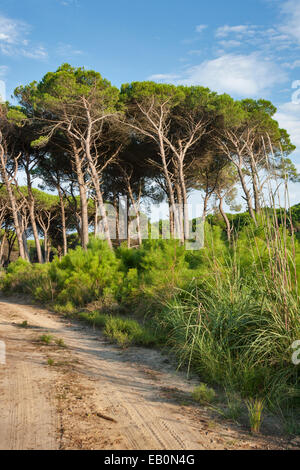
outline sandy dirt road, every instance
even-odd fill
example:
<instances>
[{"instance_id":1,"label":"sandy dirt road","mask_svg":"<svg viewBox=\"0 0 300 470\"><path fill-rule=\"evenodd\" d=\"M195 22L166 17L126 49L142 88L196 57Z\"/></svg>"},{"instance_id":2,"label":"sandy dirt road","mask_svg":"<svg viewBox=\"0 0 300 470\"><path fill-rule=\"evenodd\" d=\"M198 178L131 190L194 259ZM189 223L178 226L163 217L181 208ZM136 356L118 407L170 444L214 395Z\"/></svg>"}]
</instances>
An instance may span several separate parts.
<instances>
[{"instance_id":1,"label":"sandy dirt road","mask_svg":"<svg viewBox=\"0 0 300 470\"><path fill-rule=\"evenodd\" d=\"M245 429L213 417L210 410L190 404L190 394L196 380L187 381L183 374L177 373L167 357L157 351L140 348L130 348L124 351L108 343L99 332L76 322L69 321L38 307L27 304L25 299L1 297L0 302L0 340L6 343L6 365L0 365L0 449L141 449L171 450L198 449L283 449L288 447L287 441L279 438L251 436ZM44 334L50 334L53 338L51 345L44 345L38 339ZM55 343L55 339L63 340L66 347ZM27 328L21 326L22 322L27 322Z\"/></svg>"}]
</instances>

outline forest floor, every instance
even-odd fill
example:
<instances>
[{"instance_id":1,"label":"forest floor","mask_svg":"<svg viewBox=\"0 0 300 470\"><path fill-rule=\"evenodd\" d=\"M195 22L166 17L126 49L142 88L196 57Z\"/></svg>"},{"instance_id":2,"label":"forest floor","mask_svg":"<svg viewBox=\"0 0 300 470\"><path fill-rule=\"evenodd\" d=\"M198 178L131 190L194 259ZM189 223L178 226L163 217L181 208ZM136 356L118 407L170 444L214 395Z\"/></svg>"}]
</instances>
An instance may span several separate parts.
<instances>
[{"instance_id":1,"label":"forest floor","mask_svg":"<svg viewBox=\"0 0 300 470\"><path fill-rule=\"evenodd\" d=\"M68 320L37 306L30 305L26 299L21 297L6 298L0 297L0 340L6 343L6 365L0 365L0 449L10 450L45 449L166 450L229 449L300 449L299 440L266 430L260 435L251 435L246 426L236 424L221 418L209 408L199 406L191 400L191 391L197 383L196 379L187 380L185 374L177 372L169 357L156 350L133 347L123 350L107 342L99 330L95 330L79 322ZM51 344L43 343L40 339L42 335L52 335Z\"/></svg>"}]
</instances>

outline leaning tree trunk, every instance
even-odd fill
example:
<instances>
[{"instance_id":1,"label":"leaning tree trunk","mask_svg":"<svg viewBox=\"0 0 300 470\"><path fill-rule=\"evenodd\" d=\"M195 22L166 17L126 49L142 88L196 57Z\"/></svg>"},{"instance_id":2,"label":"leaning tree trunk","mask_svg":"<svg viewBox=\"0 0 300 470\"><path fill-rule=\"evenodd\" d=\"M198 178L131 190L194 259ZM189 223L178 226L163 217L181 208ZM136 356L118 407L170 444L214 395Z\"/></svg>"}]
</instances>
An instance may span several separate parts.
<instances>
[{"instance_id":1,"label":"leaning tree trunk","mask_svg":"<svg viewBox=\"0 0 300 470\"><path fill-rule=\"evenodd\" d=\"M248 208L249 213L255 224L256 226L257 224L257 223L253 207L251 196L249 189L247 187L241 165L239 165L238 164L237 169L241 183L245 196Z\"/></svg>"},{"instance_id":2,"label":"leaning tree trunk","mask_svg":"<svg viewBox=\"0 0 300 470\"><path fill-rule=\"evenodd\" d=\"M18 211L16 199L11 186L11 182L8 177L6 171L4 159L4 149L0 147L0 153L1 173L2 179L4 182L10 204L16 233L18 241L19 246L20 258L26 259L23 243L22 232L19 221L18 215Z\"/></svg>"}]
</instances>

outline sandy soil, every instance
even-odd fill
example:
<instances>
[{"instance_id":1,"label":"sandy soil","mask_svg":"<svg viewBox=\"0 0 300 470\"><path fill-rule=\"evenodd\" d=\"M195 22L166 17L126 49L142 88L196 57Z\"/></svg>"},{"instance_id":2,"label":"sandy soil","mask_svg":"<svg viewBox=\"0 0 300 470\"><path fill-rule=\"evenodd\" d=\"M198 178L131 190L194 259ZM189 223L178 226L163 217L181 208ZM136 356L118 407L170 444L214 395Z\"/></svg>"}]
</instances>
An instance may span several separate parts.
<instances>
[{"instance_id":1,"label":"sandy soil","mask_svg":"<svg viewBox=\"0 0 300 470\"><path fill-rule=\"evenodd\" d=\"M157 351L141 348L130 348L124 351L108 343L99 332L76 322L70 322L46 310L27 304L25 299L1 297L0 302L0 340L6 343L6 365L0 365L0 449L131 449L179 450L188 449L275 449L300 448L299 442L281 437L267 436L253 436L243 427L220 419L209 410L195 405L190 401L190 392L196 383L195 379L187 380L184 375L177 372L168 357ZM67 347L57 346L53 340L50 346L42 344L38 339L44 334L51 334L54 339L62 339ZM19 326L25 321L29 324L27 328Z\"/></svg>"}]
</instances>

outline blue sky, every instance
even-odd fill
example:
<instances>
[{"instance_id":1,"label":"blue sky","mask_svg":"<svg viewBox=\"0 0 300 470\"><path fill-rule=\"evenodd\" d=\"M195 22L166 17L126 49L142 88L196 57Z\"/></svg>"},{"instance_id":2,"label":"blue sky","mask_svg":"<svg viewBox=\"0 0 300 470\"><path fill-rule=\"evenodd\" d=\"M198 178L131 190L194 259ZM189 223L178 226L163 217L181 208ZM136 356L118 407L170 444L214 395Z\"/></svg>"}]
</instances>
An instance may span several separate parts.
<instances>
[{"instance_id":1,"label":"blue sky","mask_svg":"<svg viewBox=\"0 0 300 470\"><path fill-rule=\"evenodd\" d=\"M112 2L92 0L0 0L0 79L6 82L7 98L17 85L40 79L48 70L54 70L63 62L95 69L117 86L130 81L151 79L164 82L205 85L219 92L227 92L237 98L250 97L271 99L278 109L277 118L282 127L286 127L299 149L292 157L300 172L300 0L294 0L217 0L150 0L116 0ZM300 199L300 184L291 186L291 203L298 203Z\"/></svg>"}]
</instances>

